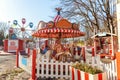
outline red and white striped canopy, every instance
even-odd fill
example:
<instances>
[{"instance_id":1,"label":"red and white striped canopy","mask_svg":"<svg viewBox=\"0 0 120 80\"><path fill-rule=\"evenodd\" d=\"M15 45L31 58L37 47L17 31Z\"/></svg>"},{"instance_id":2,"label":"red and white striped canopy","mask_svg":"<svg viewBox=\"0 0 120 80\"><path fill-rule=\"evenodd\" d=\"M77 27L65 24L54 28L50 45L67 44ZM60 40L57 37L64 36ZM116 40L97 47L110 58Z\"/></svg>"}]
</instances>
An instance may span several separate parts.
<instances>
[{"instance_id":1,"label":"red and white striped canopy","mask_svg":"<svg viewBox=\"0 0 120 80\"><path fill-rule=\"evenodd\" d=\"M35 32L34 32L32 36L42 38L70 38L83 36L86 34L84 33L79 30L70 29L60 28L44 28L39 30Z\"/></svg>"}]
</instances>

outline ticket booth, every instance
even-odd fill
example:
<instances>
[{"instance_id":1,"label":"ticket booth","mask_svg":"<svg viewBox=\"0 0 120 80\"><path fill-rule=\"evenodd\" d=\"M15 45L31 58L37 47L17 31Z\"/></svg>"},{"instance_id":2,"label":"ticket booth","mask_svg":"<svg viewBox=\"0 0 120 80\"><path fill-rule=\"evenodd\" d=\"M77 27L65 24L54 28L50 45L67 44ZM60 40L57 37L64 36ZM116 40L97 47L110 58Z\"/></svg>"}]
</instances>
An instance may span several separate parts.
<instances>
[{"instance_id":1,"label":"ticket booth","mask_svg":"<svg viewBox=\"0 0 120 80\"><path fill-rule=\"evenodd\" d=\"M7 52L16 52L17 49L22 50L24 50L24 40L16 39L15 40L5 39L4 42L4 51Z\"/></svg>"}]
</instances>

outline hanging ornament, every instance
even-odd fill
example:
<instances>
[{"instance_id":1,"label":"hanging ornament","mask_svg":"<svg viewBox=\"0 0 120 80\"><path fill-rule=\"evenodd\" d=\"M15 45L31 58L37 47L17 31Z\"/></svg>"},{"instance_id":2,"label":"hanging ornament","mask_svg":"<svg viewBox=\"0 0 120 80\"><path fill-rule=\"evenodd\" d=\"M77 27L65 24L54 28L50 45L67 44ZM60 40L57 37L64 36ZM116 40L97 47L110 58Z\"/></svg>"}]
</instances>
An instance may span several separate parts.
<instances>
[{"instance_id":1,"label":"hanging ornament","mask_svg":"<svg viewBox=\"0 0 120 80\"><path fill-rule=\"evenodd\" d=\"M21 31L24 32L25 30L24 26L23 28L22 26Z\"/></svg>"},{"instance_id":2,"label":"hanging ornament","mask_svg":"<svg viewBox=\"0 0 120 80\"><path fill-rule=\"evenodd\" d=\"M17 20L14 20L13 23L15 25L19 24L18 23Z\"/></svg>"},{"instance_id":3,"label":"hanging ornament","mask_svg":"<svg viewBox=\"0 0 120 80\"><path fill-rule=\"evenodd\" d=\"M24 18L22 18L22 24L25 24L26 23L26 19Z\"/></svg>"},{"instance_id":4,"label":"hanging ornament","mask_svg":"<svg viewBox=\"0 0 120 80\"><path fill-rule=\"evenodd\" d=\"M10 34L13 34L13 28L10 28L9 31Z\"/></svg>"},{"instance_id":5,"label":"hanging ornament","mask_svg":"<svg viewBox=\"0 0 120 80\"><path fill-rule=\"evenodd\" d=\"M30 28L34 27L33 26L33 23L31 21L29 24Z\"/></svg>"}]
</instances>

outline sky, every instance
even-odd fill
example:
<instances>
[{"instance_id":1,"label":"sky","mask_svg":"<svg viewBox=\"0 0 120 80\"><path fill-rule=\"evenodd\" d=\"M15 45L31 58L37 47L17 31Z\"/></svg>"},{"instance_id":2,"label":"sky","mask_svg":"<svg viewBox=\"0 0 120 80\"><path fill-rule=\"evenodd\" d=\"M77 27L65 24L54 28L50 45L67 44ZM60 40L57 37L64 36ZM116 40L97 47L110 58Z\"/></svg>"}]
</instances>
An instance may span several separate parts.
<instances>
[{"instance_id":1,"label":"sky","mask_svg":"<svg viewBox=\"0 0 120 80\"><path fill-rule=\"evenodd\" d=\"M20 25L22 24L21 21L22 18L25 18L26 20L26 24L27 26L29 22L33 22L34 26L37 26L40 20L41 22L41 20L47 22L54 19L51 18L51 16L53 17L58 13L55 10L56 7L59 7L59 0L0 0L0 21L2 21L6 22L10 21L10 24L14 23L13 22L13 20L17 20Z\"/></svg>"}]
</instances>

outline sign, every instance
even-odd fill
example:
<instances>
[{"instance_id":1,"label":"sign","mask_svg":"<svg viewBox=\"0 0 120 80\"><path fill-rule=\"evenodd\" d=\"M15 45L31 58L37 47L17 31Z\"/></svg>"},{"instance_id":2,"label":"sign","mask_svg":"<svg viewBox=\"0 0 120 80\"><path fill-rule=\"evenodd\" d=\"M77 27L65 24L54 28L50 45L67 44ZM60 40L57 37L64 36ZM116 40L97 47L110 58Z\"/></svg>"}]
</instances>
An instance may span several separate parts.
<instances>
[{"instance_id":1,"label":"sign","mask_svg":"<svg viewBox=\"0 0 120 80\"><path fill-rule=\"evenodd\" d=\"M26 66L27 66L27 59L23 57L22 58L22 64Z\"/></svg>"},{"instance_id":2,"label":"sign","mask_svg":"<svg viewBox=\"0 0 120 80\"><path fill-rule=\"evenodd\" d=\"M16 51L18 48L18 40L8 40L8 52L16 52Z\"/></svg>"}]
</instances>

